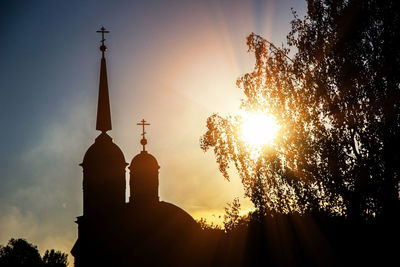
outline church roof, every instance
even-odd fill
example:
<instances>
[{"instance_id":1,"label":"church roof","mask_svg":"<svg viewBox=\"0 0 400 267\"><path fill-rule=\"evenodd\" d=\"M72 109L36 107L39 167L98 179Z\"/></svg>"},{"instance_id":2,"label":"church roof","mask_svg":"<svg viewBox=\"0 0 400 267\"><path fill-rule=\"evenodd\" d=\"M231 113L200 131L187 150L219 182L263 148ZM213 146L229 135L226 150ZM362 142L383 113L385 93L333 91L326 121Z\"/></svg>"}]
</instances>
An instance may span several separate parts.
<instances>
[{"instance_id":1,"label":"church roof","mask_svg":"<svg viewBox=\"0 0 400 267\"><path fill-rule=\"evenodd\" d=\"M187 224L196 224L196 223L192 216L184 210L181 208L173 204L167 202L161 201L159 203L159 210L160 208L162 213L165 213L166 218L167 217L171 217L171 219L180 221L180 223Z\"/></svg>"},{"instance_id":2,"label":"church roof","mask_svg":"<svg viewBox=\"0 0 400 267\"><path fill-rule=\"evenodd\" d=\"M147 205L143 205L127 204L127 208L126 212L127 218L127 223L132 226L137 225L135 226L141 225L138 229L150 227L161 227L165 229L170 229L169 231L176 228L181 230L187 227L193 227L197 229L198 225L191 215L181 208L171 203L163 201L158 202Z\"/></svg>"}]
</instances>

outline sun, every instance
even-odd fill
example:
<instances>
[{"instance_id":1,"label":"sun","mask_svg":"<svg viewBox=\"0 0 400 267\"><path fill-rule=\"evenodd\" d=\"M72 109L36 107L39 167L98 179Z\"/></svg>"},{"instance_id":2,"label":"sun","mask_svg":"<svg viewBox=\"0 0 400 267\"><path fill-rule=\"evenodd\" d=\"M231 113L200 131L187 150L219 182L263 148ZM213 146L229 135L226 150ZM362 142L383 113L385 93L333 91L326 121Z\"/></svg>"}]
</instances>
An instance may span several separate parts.
<instances>
[{"instance_id":1,"label":"sun","mask_svg":"<svg viewBox=\"0 0 400 267\"><path fill-rule=\"evenodd\" d=\"M245 142L251 146L257 148L261 147L265 145L271 145L276 138L279 131L280 127L275 118L275 117L269 114L261 113L247 113L243 115L244 122L241 126L242 136Z\"/></svg>"}]
</instances>

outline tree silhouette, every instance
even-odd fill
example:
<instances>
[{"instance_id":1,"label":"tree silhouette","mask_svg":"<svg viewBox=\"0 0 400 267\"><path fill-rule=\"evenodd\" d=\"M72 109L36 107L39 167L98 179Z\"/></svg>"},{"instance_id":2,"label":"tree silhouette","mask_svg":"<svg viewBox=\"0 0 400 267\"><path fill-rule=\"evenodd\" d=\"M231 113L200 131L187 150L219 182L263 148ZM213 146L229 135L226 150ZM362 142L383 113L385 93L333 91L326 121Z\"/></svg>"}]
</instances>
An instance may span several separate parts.
<instances>
[{"instance_id":1,"label":"tree silhouette","mask_svg":"<svg viewBox=\"0 0 400 267\"><path fill-rule=\"evenodd\" d=\"M224 224L224 228L226 232L232 231L233 229L237 228L242 219L239 213L240 211L240 206L241 206L238 198L235 198L232 203L228 203L228 207L225 207Z\"/></svg>"},{"instance_id":2,"label":"tree silhouette","mask_svg":"<svg viewBox=\"0 0 400 267\"><path fill-rule=\"evenodd\" d=\"M28 242L24 239L15 239L11 238L6 246L0 246L0 266L9 267L66 267L68 264L67 257L68 255L59 251L50 250L46 250L42 259L36 246Z\"/></svg>"},{"instance_id":3,"label":"tree silhouette","mask_svg":"<svg viewBox=\"0 0 400 267\"><path fill-rule=\"evenodd\" d=\"M362 221L380 218L393 218L397 213L399 205L400 159L400 144L398 136L400 128L400 74L400 50L398 44L400 38L399 3L395 1L359 0L335 1L309 0L307 17L299 19L295 11L291 30L287 37L287 44L277 47L256 34L250 34L246 41L250 52L254 52L256 60L254 70L238 79L237 84L245 94L241 107L245 110L272 113L282 127L275 145L264 146L259 157L254 158L240 137L241 116L223 118L216 113L207 119L207 131L200 140L203 151L213 148L220 169L226 178L229 163L233 162L240 175L246 194L261 213L272 212L287 213L321 211L331 214L345 215L351 221Z\"/></svg>"},{"instance_id":4,"label":"tree silhouette","mask_svg":"<svg viewBox=\"0 0 400 267\"><path fill-rule=\"evenodd\" d=\"M0 248L0 266L17 266L24 267L22 266L31 267L42 267L42 260L38 251L37 247L23 239L11 239L6 246Z\"/></svg>"},{"instance_id":5,"label":"tree silhouette","mask_svg":"<svg viewBox=\"0 0 400 267\"><path fill-rule=\"evenodd\" d=\"M64 267L68 265L67 257L68 255L59 251L55 251L54 249L49 250L51 251L47 250L46 251L43 256L43 260L44 266L53 267Z\"/></svg>"}]
</instances>

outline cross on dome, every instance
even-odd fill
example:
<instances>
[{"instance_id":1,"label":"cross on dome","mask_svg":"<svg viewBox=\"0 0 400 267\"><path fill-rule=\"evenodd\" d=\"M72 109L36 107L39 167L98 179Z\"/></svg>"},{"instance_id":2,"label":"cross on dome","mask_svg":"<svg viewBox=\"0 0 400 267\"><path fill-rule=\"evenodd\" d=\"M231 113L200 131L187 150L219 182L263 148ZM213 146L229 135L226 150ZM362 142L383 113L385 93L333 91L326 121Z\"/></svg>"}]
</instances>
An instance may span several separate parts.
<instances>
[{"instance_id":1,"label":"cross on dome","mask_svg":"<svg viewBox=\"0 0 400 267\"><path fill-rule=\"evenodd\" d=\"M136 124L142 126L142 138L140 143L141 143L143 147L143 151L147 151L145 150L145 146L147 143L147 139L145 137L146 132L145 131L145 127L146 125L150 125L151 124L147 123L143 118L142 121Z\"/></svg>"}]
</instances>

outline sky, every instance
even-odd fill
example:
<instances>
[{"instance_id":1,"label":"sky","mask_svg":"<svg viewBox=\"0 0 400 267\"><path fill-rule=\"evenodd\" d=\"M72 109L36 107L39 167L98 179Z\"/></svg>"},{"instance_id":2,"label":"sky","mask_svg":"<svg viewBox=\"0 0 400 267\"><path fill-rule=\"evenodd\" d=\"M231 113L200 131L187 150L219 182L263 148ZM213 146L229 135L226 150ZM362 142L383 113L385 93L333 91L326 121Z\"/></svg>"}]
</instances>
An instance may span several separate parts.
<instances>
[{"instance_id":1,"label":"sky","mask_svg":"<svg viewBox=\"0 0 400 267\"><path fill-rule=\"evenodd\" d=\"M106 36L106 55L113 130L108 133L122 150L128 163L141 150L140 139L141 128L135 124L144 118L152 124L147 129L148 151L156 157L160 166L159 183L160 199L177 205L197 219L202 217L220 224L225 206L239 196L244 211L252 207L250 202L244 198L244 192L234 168L230 170L231 178L230 183L220 174L212 150L205 153L200 149L199 139L206 130L206 118L214 113L226 115L238 112L243 93L235 86L237 78L253 69L254 59L252 54L247 52L246 38L252 31L279 45L285 41L292 18L291 7L303 18L306 7L305 1L285 0L249 1L245 0L197 1L172 0L166 1L93 1L10 1L0 0L0 46L1 50L0 71L0 244L6 244L9 239L22 237L37 245L40 251L53 248L69 253L77 237L76 217L82 215L82 170L80 166L85 152L99 133L95 130L99 74L101 53L98 48L102 37L96 32L102 25L110 31Z\"/></svg>"}]
</instances>

